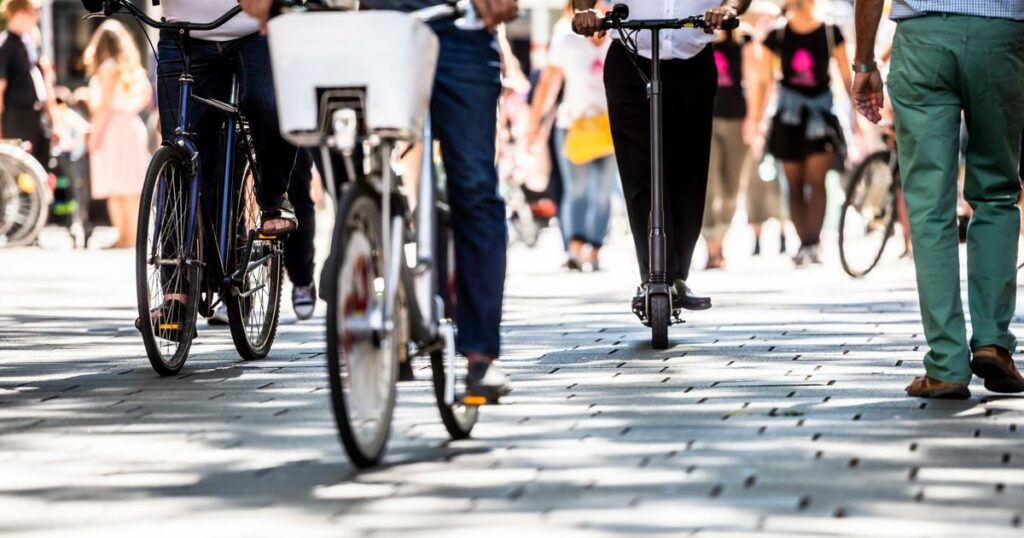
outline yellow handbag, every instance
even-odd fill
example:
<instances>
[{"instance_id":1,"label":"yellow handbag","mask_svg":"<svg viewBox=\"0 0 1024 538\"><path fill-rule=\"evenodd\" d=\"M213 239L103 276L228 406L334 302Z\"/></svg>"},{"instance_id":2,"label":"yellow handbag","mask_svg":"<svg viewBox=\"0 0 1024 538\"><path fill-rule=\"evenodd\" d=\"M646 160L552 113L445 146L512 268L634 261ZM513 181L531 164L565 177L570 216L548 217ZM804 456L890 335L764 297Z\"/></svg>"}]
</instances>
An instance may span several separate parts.
<instances>
[{"instance_id":1,"label":"yellow handbag","mask_svg":"<svg viewBox=\"0 0 1024 538\"><path fill-rule=\"evenodd\" d=\"M562 152L565 157L574 165L582 165L613 154L614 148L610 127L610 121L608 113L584 117L574 121L568 130Z\"/></svg>"}]
</instances>

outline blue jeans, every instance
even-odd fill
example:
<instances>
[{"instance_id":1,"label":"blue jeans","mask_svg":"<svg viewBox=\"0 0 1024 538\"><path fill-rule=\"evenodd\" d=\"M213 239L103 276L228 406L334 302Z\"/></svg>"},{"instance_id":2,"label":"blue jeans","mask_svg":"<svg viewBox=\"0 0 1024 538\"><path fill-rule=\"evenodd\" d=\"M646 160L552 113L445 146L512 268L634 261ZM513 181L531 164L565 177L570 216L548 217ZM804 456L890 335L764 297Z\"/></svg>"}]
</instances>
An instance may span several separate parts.
<instances>
[{"instance_id":1,"label":"blue jeans","mask_svg":"<svg viewBox=\"0 0 1024 538\"><path fill-rule=\"evenodd\" d=\"M601 158L582 165L574 165L563 156L559 155L558 162L563 180L563 193L559 220L565 242L580 241L600 249L608 232L611 208L611 194L617 179L617 167L613 156ZM560 150L564 147L567 129L555 128L556 147Z\"/></svg>"},{"instance_id":2,"label":"blue jeans","mask_svg":"<svg viewBox=\"0 0 1024 538\"><path fill-rule=\"evenodd\" d=\"M227 101L230 95L232 76L238 76L241 86L240 107L250 125L260 181L256 191L259 204L265 210L277 209L284 198L293 175L295 180L308 185L310 176L310 162L306 152L301 152L282 138L278 126L277 110L267 42L265 36L253 35L224 43L192 39L192 56L193 94L203 97ZM171 139L178 124L179 80L183 64L180 40L175 32L162 31L158 46L158 99L162 134L165 140ZM201 156L201 170L207 195L216 191L223 164L221 133L224 116L197 102L189 104L192 131Z\"/></svg>"},{"instance_id":3,"label":"blue jeans","mask_svg":"<svg viewBox=\"0 0 1024 538\"><path fill-rule=\"evenodd\" d=\"M500 89L500 59L495 37L486 31L459 31L448 23L433 26L440 39L440 54L433 92L431 111L435 136L440 141L447 179L448 201L452 210L456 262L458 349L462 354L477 353L496 358L500 352L500 328L506 268L507 234L505 204L498 192L498 180L495 161L496 113Z\"/></svg>"}]
</instances>

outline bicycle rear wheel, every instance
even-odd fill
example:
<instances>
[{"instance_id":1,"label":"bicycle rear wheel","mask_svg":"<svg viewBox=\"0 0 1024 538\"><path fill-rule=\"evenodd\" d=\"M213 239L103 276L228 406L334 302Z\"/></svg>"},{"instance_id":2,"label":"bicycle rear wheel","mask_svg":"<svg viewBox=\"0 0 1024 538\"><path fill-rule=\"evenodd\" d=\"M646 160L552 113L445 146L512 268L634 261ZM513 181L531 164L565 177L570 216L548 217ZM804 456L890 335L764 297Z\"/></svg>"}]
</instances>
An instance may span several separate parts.
<instances>
[{"instance_id":1,"label":"bicycle rear wheel","mask_svg":"<svg viewBox=\"0 0 1024 538\"><path fill-rule=\"evenodd\" d=\"M454 439L464 439L469 437L478 419L479 407L465 404L463 400L465 383L468 370L468 363L464 357L458 357L455 353L454 345L446 345L443 350L431 352L430 358L435 398L442 421L449 435ZM447 322L441 325L442 331L454 330L454 323L456 307L455 254L453 239L447 215L441 214L438 219L437 234L437 248L438 258L435 264L438 283L438 291L441 295L444 303L444 316ZM454 334L446 336L454 339Z\"/></svg>"},{"instance_id":2,"label":"bicycle rear wheel","mask_svg":"<svg viewBox=\"0 0 1024 538\"><path fill-rule=\"evenodd\" d=\"M878 264L893 233L896 221L898 200L894 175L890 162L891 154L887 151L880 151L870 155L861 162L851 175L841 213L839 232L839 247L842 266L849 275L856 278L865 276Z\"/></svg>"},{"instance_id":3,"label":"bicycle rear wheel","mask_svg":"<svg viewBox=\"0 0 1024 538\"><path fill-rule=\"evenodd\" d=\"M261 359L267 356L274 342L279 321L282 280L282 249L280 240L263 238L258 233L260 222L260 210L255 195L255 182L248 160L242 157L242 164L237 172L238 176L234 182L236 192L231 201L234 205L231 214L234 235L228 241L229 252L227 265L233 284L223 298L227 307L230 330L235 347L241 357L247 360Z\"/></svg>"},{"instance_id":4,"label":"bicycle rear wheel","mask_svg":"<svg viewBox=\"0 0 1024 538\"><path fill-rule=\"evenodd\" d=\"M341 441L352 462L359 467L373 466L380 461L388 440L396 396L396 385L405 342L398 342L399 327L389 331L383 328L386 296L383 252L386 247L383 235L379 195L363 181L348 185L338 205L334 235L330 255L325 265L323 278L327 303L327 358L332 406ZM402 308L403 295L400 287L394 312L396 325L408 319Z\"/></svg>"},{"instance_id":5,"label":"bicycle rear wheel","mask_svg":"<svg viewBox=\"0 0 1024 538\"><path fill-rule=\"evenodd\" d=\"M189 166L178 152L170 148L162 148L154 156L148 170L141 197L136 250L136 286L139 321L138 325L152 368L161 375L175 375L186 361L196 329L197 310L202 268L201 230L197 195L191 191L196 180L189 172ZM188 240L191 229L192 239Z\"/></svg>"},{"instance_id":6,"label":"bicycle rear wheel","mask_svg":"<svg viewBox=\"0 0 1024 538\"><path fill-rule=\"evenodd\" d=\"M3 232L0 241L4 246L23 246L32 244L46 223L48 214L50 197L47 182L47 173L37 160L19 147L8 144L0 144L0 195L3 199L3 212L0 216L0 228Z\"/></svg>"}]
</instances>

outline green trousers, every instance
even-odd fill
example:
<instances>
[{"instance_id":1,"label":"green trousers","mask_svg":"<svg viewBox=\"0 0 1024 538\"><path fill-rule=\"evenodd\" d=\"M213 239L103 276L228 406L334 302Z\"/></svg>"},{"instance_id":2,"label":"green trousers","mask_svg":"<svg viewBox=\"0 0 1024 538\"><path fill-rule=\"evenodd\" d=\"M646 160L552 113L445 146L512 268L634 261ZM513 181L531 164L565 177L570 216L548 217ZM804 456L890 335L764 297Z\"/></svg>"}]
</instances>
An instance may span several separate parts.
<instances>
[{"instance_id":1,"label":"green trousers","mask_svg":"<svg viewBox=\"0 0 1024 538\"><path fill-rule=\"evenodd\" d=\"M1024 22L978 17L935 14L899 22L895 37L888 86L896 118L899 160L910 220L920 306L925 335L930 348L924 359L928 376L945 382L966 383L971 379L970 349L995 344L1013 353L1017 340L1009 329L1016 302L1016 264L1021 215L1016 205L1021 186L1018 170L1024 124ZM960 288L958 235L956 222L959 132L962 112L969 134L966 155L965 198L974 211L968 231L967 260L969 305L973 335L968 343Z\"/></svg>"}]
</instances>

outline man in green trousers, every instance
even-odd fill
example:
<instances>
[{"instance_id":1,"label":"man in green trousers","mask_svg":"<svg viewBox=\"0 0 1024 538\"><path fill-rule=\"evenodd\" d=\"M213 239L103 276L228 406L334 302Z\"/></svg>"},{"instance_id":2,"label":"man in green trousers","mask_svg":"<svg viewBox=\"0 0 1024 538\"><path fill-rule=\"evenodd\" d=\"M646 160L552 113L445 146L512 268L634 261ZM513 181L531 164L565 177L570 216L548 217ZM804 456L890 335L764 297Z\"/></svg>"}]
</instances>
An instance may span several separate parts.
<instances>
[{"instance_id":1,"label":"man in green trousers","mask_svg":"<svg viewBox=\"0 0 1024 538\"><path fill-rule=\"evenodd\" d=\"M923 326L930 349L924 359L926 375L913 380L906 392L917 397L968 398L972 373L983 379L986 389L996 392L1024 392L1024 380L1011 359L1017 340L1008 328L1015 311L1016 271L1020 216L1016 203L1021 189L1018 167L1024 123L1024 0L893 0L892 18L898 22L887 84L896 119L899 160L910 221ZM871 121L878 122L883 101L883 83L873 59L875 37L885 0L856 0L857 45L853 91L856 109ZM968 129L964 197L974 210L969 227L967 248L968 292L973 337L968 341L960 289L958 236L956 219L959 127L962 113Z\"/></svg>"}]
</instances>

